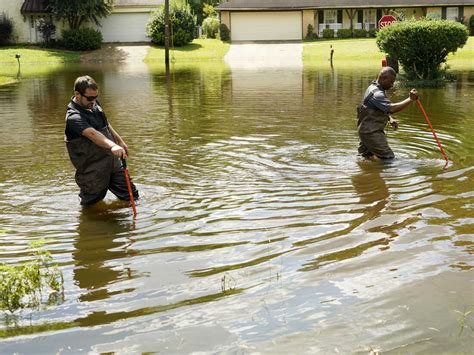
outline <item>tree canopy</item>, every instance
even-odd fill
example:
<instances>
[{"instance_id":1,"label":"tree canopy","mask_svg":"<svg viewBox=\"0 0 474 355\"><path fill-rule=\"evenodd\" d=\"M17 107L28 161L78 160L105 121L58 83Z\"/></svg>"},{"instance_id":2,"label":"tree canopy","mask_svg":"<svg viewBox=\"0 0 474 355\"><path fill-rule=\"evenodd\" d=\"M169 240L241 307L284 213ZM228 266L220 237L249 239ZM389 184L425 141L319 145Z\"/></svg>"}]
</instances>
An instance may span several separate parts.
<instances>
[{"instance_id":1,"label":"tree canopy","mask_svg":"<svg viewBox=\"0 0 474 355\"><path fill-rule=\"evenodd\" d=\"M48 0L48 7L58 20L67 20L70 29L78 29L86 22L91 22L97 25L100 25L100 19L107 17L112 12L114 0Z\"/></svg>"}]
</instances>

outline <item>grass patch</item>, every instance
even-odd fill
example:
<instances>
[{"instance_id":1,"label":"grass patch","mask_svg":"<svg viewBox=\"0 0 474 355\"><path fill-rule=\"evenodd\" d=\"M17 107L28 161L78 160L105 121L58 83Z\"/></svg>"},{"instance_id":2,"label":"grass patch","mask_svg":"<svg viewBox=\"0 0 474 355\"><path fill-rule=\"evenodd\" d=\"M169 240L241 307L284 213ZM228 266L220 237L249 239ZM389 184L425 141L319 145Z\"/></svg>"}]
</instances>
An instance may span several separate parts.
<instances>
[{"instance_id":1,"label":"grass patch","mask_svg":"<svg viewBox=\"0 0 474 355\"><path fill-rule=\"evenodd\" d=\"M170 48L170 61L175 62L185 62L208 61L221 61L229 49L229 44L216 39L196 39L191 43L181 47ZM165 54L165 49L161 46L153 46L149 51L144 61L149 63L157 61L164 62Z\"/></svg>"},{"instance_id":2,"label":"grass patch","mask_svg":"<svg viewBox=\"0 0 474 355\"><path fill-rule=\"evenodd\" d=\"M13 77L7 76L0 76L0 86L2 85L6 85L14 83L18 82L17 81L17 79Z\"/></svg>"},{"instance_id":3,"label":"grass patch","mask_svg":"<svg viewBox=\"0 0 474 355\"><path fill-rule=\"evenodd\" d=\"M55 64L76 62L80 62L80 52L76 52L56 50L27 46L12 46L0 48L0 63L5 64L16 64L18 60L14 57L17 53L21 55L20 62L22 64Z\"/></svg>"},{"instance_id":4,"label":"grass patch","mask_svg":"<svg viewBox=\"0 0 474 355\"><path fill-rule=\"evenodd\" d=\"M305 65L310 65L321 63L328 63L330 55L330 44L334 49L334 53L333 62L335 66L350 66L354 67L362 65L364 67L371 65L381 66L381 61L385 55L377 47L375 38L362 39L320 40L313 42L305 42L303 50L303 61ZM459 69L459 70L472 68L474 55L474 37L471 36L464 47L460 49L454 54L450 54L447 59L447 64L450 69Z\"/></svg>"}]
</instances>

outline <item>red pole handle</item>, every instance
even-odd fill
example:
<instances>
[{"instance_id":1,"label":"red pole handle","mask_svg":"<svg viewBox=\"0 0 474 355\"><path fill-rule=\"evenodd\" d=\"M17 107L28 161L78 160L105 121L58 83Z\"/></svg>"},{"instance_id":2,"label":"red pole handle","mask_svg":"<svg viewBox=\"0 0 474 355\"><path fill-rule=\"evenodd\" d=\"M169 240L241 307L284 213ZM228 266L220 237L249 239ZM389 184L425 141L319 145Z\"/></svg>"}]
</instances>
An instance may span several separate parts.
<instances>
[{"instance_id":1,"label":"red pole handle","mask_svg":"<svg viewBox=\"0 0 474 355\"><path fill-rule=\"evenodd\" d=\"M446 165L448 162L448 158L442 147L440 142L429 119L420 101L420 99L417 99L417 102L428 124L431 129L433 135L440 149L440 150L444 157L446 161Z\"/></svg>"},{"instance_id":2,"label":"red pole handle","mask_svg":"<svg viewBox=\"0 0 474 355\"><path fill-rule=\"evenodd\" d=\"M124 174L129 194L130 201L132 208L133 212L133 216L136 217L137 213L136 211L136 207L134 199L132 190L131 185L129 174L126 162L127 161L123 158L121 158L122 163L124 170Z\"/></svg>"}]
</instances>

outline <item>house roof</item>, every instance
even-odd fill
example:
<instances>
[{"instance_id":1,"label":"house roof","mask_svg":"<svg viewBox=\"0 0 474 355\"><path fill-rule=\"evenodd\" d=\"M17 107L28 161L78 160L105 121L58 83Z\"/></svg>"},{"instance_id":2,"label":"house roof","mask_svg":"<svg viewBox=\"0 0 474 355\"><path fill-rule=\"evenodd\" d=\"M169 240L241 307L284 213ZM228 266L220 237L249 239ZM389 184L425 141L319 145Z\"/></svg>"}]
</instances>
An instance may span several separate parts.
<instances>
[{"instance_id":1,"label":"house roof","mask_svg":"<svg viewBox=\"0 0 474 355\"><path fill-rule=\"evenodd\" d=\"M341 8L375 8L400 7L404 8L409 7L458 6L474 6L474 0L228 0L215 8L219 11L225 11L234 10L238 11L249 10L268 10L313 9L324 8L328 9Z\"/></svg>"},{"instance_id":2,"label":"house roof","mask_svg":"<svg viewBox=\"0 0 474 355\"><path fill-rule=\"evenodd\" d=\"M48 13L51 11L47 10L48 0L25 0L22 5L20 11L22 14L29 13Z\"/></svg>"},{"instance_id":3,"label":"house roof","mask_svg":"<svg viewBox=\"0 0 474 355\"><path fill-rule=\"evenodd\" d=\"M20 10L22 14L29 13L47 13L51 12L47 8L48 0L25 0L22 5ZM164 0L114 0L114 7L156 7L162 5L164 2Z\"/></svg>"}]
</instances>

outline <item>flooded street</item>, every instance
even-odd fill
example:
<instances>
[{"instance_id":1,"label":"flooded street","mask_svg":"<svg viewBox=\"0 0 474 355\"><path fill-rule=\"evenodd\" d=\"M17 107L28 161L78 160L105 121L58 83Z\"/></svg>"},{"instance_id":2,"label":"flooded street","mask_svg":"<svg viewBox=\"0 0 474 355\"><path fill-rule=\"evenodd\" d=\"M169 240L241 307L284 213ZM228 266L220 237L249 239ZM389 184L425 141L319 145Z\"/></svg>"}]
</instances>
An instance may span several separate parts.
<instances>
[{"instance_id":1,"label":"flooded street","mask_svg":"<svg viewBox=\"0 0 474 355\"><path fill-rule=\"evenodd\" d=\"M470 353L474 343L474 190L474 71L459 72L458 80L441 89L419 89L421 101L451 162L448 167L417 104L395 115L401 125L397 132L388 128L388 140L398 159L387 165L358 159L355 107L380 68L289 68L231 69L224 64L177 65L168 79L161 66L140 65L133 69L122 66L90 63L63 67L24 78L19 84L0 87L0 263L23 263L29 260L30 243L41 238L64 274L65 302L36 311L24 310L16 327L0 324L0 353L72 354L81 352L156 353L321 353ZM130 147L129 170L141 194L135 222L129 205L118 202L110 192L104 201L85 211L80 206L74 172L63 141L65 112L76 76L90 74L100 85L100 102L110 122ZM406 98L410 89L400 88L389 93L393 102Z\"/></svg>"}]
</instances>

